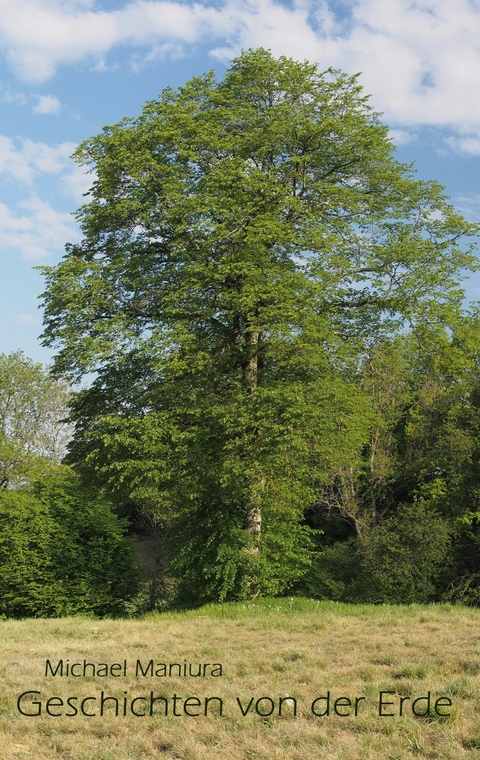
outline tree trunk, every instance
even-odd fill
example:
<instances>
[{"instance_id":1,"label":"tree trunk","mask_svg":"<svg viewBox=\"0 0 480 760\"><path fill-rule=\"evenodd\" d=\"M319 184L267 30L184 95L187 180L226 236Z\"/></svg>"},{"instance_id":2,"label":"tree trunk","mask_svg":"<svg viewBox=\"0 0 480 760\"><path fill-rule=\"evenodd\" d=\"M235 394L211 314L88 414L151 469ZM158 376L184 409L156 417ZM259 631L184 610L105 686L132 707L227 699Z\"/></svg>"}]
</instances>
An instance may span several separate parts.
<instances>
[{"instance_id":1,"label":"tree trunk","mask_svg":"<svg viewBox=\"0 0 480 760\"><path fill-rule=\"evenodd\" d=\"M263 479L256 493L252 494L250 502L250 507L247 513L245 521L245 528L250 535L254 537L254 542L252 546L244 549L247 553L256 554L260 553L260 545L261 523L262 519L261 512L261 503L262 493L265 483L265 479ZM247 362L244 368L244 383L249 393L253 393L256 389L258 385L258 346L260 333L257 331L246 332L245 341L245 347L247 358Z\"/></svg>"},{"instance_id":2,"label":"tree trunk","mask_svg":"<svg viewBox=\"0 0 480 760\"><path fill-rule=\"evenodd\" d=\"M262 492L265 484L265 479L263 479L257 492L251 497L251 505L246 517L245 526L246 530L252 535L260 537L261 529L261 490Z\"/></svg>"},{"instance_id":3,"label":"tree trunk","mask_svg":"<svg viewBox=\"0 0 480 760\"><path fill-rule=\"evenodd\" d=\"M245 521L245 530L253 537L253 541L252 545L243 549L246 553L255 554L259 554L260 550L261 520L262 522L261 511L261 502L262 494L265 484L265 480L264 477L261 481L257 490L252 496L250 502L250 507L247 513Z\"/></svg>"},{"instance_id":4,"label":"tree trunk","mask_svg":"<svg viewBox=\"0 0 480 760\"><path fill-rule=\"evenodd\" d=\"M257 331L254 331L246 333L246 346L247 362L244 369L244 382L247 389L250 393L254 392L258 384L258 346L260 333Z\"/></svg>"}]
</instances>

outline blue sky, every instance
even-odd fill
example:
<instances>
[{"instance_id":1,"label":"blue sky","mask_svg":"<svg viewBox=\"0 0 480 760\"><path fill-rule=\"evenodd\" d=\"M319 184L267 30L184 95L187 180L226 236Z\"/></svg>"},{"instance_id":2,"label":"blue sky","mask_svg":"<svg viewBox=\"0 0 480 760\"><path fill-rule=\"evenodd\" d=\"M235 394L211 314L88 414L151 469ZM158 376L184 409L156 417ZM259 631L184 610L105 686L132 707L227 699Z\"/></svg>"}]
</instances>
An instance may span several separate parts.
<instances>
[{"instance_id":1,"label":"blue sky","mask_svg":"<svg viewBox=\"0 0 480 760\"><path fill-rule=\"evenodd\" d=\"M318 62L323 70L332 65L349 73L362 72L360 80L375 109L382 112L397 144L400 161L415 161L419 178L436 179L445 185L453 203L471 220L480 221L480 0L303 0L288 2L269 0L207 0L203 2L92 0L0 0L0 106L2 113L0 132L0 261L2 280L0 307L0 354L20 349L36 361L48 362L52 353L40 346L41 318L38 297L44 285L33 266L54 263L62 256L64 243L80 239L71 213L79 206L92 178L81 173L69 157L78 143L125 116L138 115L145 100L154 98L165 85L178 86L194 75L214 68L221 79L230 59L244 48L264 46L275 54ZM475 277L468 283L468 295L475 300L480 294L480 277Z\"/></svg>"}]
</instances>

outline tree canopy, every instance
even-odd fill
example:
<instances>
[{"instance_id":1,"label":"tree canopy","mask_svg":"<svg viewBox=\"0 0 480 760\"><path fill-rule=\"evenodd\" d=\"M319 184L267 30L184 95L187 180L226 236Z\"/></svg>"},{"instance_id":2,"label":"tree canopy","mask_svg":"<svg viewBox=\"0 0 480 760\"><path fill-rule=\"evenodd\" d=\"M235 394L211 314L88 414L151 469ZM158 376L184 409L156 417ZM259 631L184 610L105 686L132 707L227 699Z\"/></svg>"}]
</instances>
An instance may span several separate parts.
<instances>
[{"instance_id":1,"label":"tree canopy","mask_svg":"<svg viewBox=\"0 0 480 760\"><path fill-rule=\"evenodd\" d=\"M68 415L67 405L70 394L70 390L65 380L52 378L41 364L36 364L18 351L8 355L0 354L0 488L3 489L24 484L35 478L48 467L48 463L60 462L66 452L66 445L71 433L71 427L64 421Z\"/></svg>"},{"instance_id":2,"label":"tree canopy","mask_svg":"<svg viewBox=\"0 0 480 760\"><path fill-rule=\"evenodd\" d=\"M438 183L415 180L412 167L397 162L389 135L354 76L272 55L263 49L247 51L233 61L221 82L211 73L193 79L177 90L167 88L134 119L125 119L82 144L74 157L96 174L89 200L77 212L84 240L68 247L60 265L42 268L46 277L44 343L57 348L56 370L77 379L92 371L97 375L90 388L77 394L71 410L77 426L69 457L112 489L155 513L172 545L173 566L197 598L235 598L287 589L303 575L311 560L313 532L304 514L339 476L360 466L377 410L360 370L376 347L410 330L420 340L460 321L462 303L461 274L477 265L469 240L478 230L453 209Z\"/></svg>"}]
</instances>

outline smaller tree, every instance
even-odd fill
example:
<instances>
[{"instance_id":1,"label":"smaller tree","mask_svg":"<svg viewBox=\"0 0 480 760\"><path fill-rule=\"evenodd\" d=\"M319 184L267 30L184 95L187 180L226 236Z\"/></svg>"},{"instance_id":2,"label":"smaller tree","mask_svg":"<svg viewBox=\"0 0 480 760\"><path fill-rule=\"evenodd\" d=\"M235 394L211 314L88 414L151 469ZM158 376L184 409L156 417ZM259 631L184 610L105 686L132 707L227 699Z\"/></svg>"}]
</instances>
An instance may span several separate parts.
<instances>
[{"instance_id":1,"label":"smaller tree","mask_svg":"<svg viewBox=\"0 0 480 760\"><path fill-rule=\"evenodd\" d=\"M20 350L8 355L0 354L0 488L4 489L25 484L42 473L49 462L60 462L65 453L67 443L70 437L70 427L65 421L69 391L68 385L61 379L53 379L42 366L25 357Z\"/></svg>"}]
</instances>

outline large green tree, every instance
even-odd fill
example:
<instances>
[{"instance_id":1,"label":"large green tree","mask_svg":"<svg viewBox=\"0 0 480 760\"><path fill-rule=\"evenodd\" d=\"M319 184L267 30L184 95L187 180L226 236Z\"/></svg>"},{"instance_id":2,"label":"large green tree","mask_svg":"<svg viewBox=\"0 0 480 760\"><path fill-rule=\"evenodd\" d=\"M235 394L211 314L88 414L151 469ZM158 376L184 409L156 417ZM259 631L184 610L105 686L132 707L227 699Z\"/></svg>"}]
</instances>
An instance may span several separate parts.
<instances>
[{"instance_id":1,"label":"large green tree","mask_svg":"<svg viewBox=\"0 0 480 760\"><path fill-rule=\"evenodd\" d=\"M256 50L237 57L219 83L211 72L146 104L139 118L124 120L81 145L75 159L96 173L89 201L78 212L84 241L69 247L60 265L46 269L44 343L57 347L56 369L77 378L94 371L97 379L74 402L77 431L71 456L116 490L150 508L176 539L175 562L197 597L224 598L280 591L300 577L309 561L309 531L302 516L334 474L356 466L368 437L373 404L357 380L359 366L373 344L406 328L420 331L424 324L453 324L461 308L460 272L475 265L470 247L461 242L477 231L450 206L438 183L416 181L411 168L397 162L388 133L362 93L357 78Z\"/></svg>"}]
</instances>

